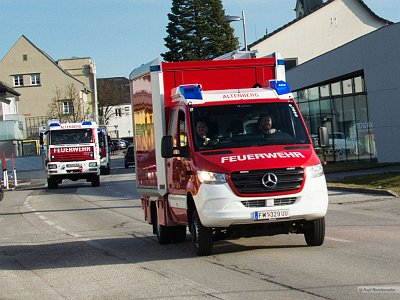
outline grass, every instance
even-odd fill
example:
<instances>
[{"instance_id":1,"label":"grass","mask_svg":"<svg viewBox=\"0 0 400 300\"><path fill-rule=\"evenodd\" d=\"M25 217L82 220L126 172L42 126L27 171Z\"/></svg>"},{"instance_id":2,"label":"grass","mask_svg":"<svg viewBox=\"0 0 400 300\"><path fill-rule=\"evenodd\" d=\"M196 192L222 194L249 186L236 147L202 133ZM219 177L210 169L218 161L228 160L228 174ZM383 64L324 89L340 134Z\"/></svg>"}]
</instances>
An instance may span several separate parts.
<instances>
[{"instance_id":1,"label":"grass","mask_svg":"<svg viewBox=\"0 0 400 300\"><path fill-rule=\"evenodd\" d=\"M357 187L379 189L383 189L390 190L400 195L400 172L391 172L386 171L373 174L353 176L348 176L344 178L328 184L329 186L334 186ZM399 164L391 164L373 163L370 162L366 163L332 163L324 166L324 170L326 173L333 172L341 172L382 167L398 165Z\"/></svg>"}]
</instances>

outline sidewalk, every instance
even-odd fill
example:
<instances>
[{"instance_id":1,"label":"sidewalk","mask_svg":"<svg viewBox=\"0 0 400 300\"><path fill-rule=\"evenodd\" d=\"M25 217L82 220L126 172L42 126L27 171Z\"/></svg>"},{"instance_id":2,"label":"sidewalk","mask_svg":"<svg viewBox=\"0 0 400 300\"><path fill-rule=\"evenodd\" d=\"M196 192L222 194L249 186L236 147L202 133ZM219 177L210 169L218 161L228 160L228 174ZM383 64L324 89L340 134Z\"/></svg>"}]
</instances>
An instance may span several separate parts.
<instances>
[{"instance_id":1,"label":"sidewalk","mask_svg":"<svg viewBox=\"0 0 400 300\"><path fill-rule=\"evenodd\" d=\"M366 193L370 193L382 195L387 195L395 197L400 197L394 192L389 190L381 189L364 188L346 187L339 187L329 186L329 182L334 182L338 180L353 176L358 176L376 174L396 172L396 173L400 173L400 165L391 165L393 166L381 167L376 167L365 169L344 171L338 172L326 172L325 175L329 190L336 190L354 192Z\"/></svg>"}]
</instances>

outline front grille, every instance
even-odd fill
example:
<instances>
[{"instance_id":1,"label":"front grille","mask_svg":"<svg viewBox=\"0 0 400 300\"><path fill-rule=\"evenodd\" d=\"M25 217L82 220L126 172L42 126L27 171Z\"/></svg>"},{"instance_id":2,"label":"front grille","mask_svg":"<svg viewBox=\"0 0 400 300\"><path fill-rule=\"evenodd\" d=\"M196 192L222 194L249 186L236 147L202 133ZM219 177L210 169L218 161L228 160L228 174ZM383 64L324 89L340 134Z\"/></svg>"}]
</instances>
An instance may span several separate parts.
<instances>
[{"instance_id":1,"label":"front grille","mask_svg":"<svg viewBox=\"0 0 400 300\"><path fill-rule=\"evenodd\" d=\"M64 162L75 161L83 161L91 159L94 157L86 155L82 153L70 153L68 154L53 154L52 161Z\"/></svg>"},{"instance_id":2,"label":"front grille","mask_svg":"<svg viewBox=\"0 0 400 300\"><path fill-rule=\"evenodd\" d=\"M302 185L304 177L304 169L299 167L297 168L288 168L276 169L260 170L256 170L245 172L233 172L231 175L231 180L233 184L237 190L240 194L265 194L286 191L292 191L300 189ZM277 180L276 185L267 187L263 183L263 177L269 173L275 175Z\"/></svg>"},{"instance_id":3,"label":"front grille","mask_svg":"<svg viewBox=\"0 0 400 300\"><path fill-rule=\"evenodd\" d=\"M266 199L250 200L246 201L242 201L242 204L246 207L257 207L282 206L294 204L296 200L296 197L288 197L290 198L273 199L273 205L268 205Z\"/></svg>"}]
</instances>

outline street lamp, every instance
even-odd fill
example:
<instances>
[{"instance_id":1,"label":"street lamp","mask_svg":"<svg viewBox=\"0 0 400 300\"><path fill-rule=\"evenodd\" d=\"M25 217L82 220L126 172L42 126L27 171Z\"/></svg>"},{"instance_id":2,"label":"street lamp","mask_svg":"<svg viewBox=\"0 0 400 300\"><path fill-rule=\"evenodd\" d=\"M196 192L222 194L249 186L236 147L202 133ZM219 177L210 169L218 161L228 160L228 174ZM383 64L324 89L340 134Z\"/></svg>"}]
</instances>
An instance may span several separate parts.
<instances>
[{"instance_id":1,"label":"street lamp","mask_svg":"<svg viewBox=\"0 0 400 300\"><path fill-rule=\"evenodd\" d=\"M245 14L243 10L242 12L242 17L237 16L233 16L227 15L225 16L225 20L229 22L240 21L244 22L243 23L243 27L244 41L244 47L245 51L249 50L247 48L246 29L246 27Z\"/></svg>"}]
</instances>

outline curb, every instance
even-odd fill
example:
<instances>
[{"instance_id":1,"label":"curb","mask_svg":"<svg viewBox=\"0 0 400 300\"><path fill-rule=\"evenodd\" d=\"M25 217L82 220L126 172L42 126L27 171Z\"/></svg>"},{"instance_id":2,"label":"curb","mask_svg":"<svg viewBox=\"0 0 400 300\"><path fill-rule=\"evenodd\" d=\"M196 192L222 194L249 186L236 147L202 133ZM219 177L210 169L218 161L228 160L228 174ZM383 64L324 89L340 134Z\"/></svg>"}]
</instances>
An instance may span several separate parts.
<instances>
[{"instance_id":1,"label":"curb","mask_svg":"<svg viewBox=\"0 0 400 300\"><path fill-rule=\"evenodd\" d=\"M390 196L394 197L399 198L399 195L396 193L390 190L380 189L364 188L348 187L344 187L328 186L328 190L335 191L343 191L361 193L375 194L379 195Z\"/></svg>"}]
</instances>

